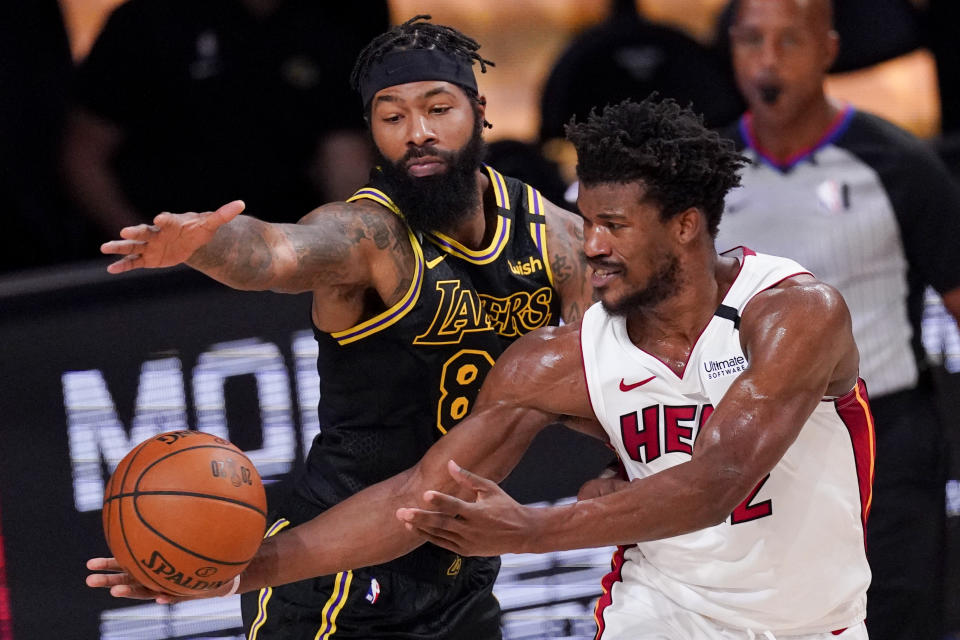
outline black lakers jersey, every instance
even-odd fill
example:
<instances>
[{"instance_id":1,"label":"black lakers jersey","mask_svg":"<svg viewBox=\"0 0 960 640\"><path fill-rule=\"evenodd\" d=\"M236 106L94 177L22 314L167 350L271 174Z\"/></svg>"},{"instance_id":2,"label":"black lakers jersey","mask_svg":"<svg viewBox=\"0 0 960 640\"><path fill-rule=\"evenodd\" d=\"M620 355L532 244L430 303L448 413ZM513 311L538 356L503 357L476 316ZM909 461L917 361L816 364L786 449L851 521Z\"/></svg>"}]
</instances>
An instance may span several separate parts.
<instances>
[{"instance_id":1,"label":"black lakers jersey","mask_svg":"<svg viewBox=\"0 0 960 640\"><path fill-rule=\"evenodd\" d=\"M320 383L319 415L321 430L308 454L306 471L298 489L301 496L321 508L328 507L360 490L413 466L434 442L469 414L485 376L509 343L534 329L559 322L560 305L548 258L543 198L535 189L486 167L494 190L498 212L490 245L476 251L441 233L418 234L408 229L416 260L413 282L401 300L380 314L346 330L330 334L314 330L319 345L318 368ZM347 201L371 199L403 217L377 178Z\"/></svg>"}]
</instances>

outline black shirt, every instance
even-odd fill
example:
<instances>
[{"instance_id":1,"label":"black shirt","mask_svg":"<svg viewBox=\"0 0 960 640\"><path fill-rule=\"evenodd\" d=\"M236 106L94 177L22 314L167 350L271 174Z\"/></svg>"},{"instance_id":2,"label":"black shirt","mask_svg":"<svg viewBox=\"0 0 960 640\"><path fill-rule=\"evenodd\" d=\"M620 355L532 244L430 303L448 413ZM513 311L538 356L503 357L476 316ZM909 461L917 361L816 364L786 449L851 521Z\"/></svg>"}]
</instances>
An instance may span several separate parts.
<instances>
[{"instance_id":1,"label":"black shirt","mask_svg":"<svg viewBox=\"0 0 960 640\"><path fill-rule=\"evenodd\" d=\"M406 296L388 310L350 329L330 334L314 330L319 344L318 367L321 391L319 410L321 432L312 445L298 492L309 501L325 508L372 484L415 465L429 447L467 415L485 377L503 350L519 337L539 327L559 324L561 302L554 288L548 258L543 201L537 190L487 167L499 206L496 228L490 246L473 252L443 234L409 234L418 260L414 280ZM350 199L369 199L397 211L383 184L376 179Z\"/></svg>"},{"instance_id":2,"label":"black shirt","mask_svg":"<svg viewBox=\"0 0 960 640\"><path fill-rule=\"evenodd\" d=\"M129 0L114 11L79 72L77 98L81 105L121 128L125 137L115 164L125 193L142 213L211 209L233 199L245 199L250 213L269 220L294 221L326 200L308 180L307 168L320 137L328 130L363 127L359 99L349 86L349 74L359 49L387 26L386 3L381 1L357 7L307 0L285 0L268 16L254 17L239 0Z\"/></svg>"}]
</instances>

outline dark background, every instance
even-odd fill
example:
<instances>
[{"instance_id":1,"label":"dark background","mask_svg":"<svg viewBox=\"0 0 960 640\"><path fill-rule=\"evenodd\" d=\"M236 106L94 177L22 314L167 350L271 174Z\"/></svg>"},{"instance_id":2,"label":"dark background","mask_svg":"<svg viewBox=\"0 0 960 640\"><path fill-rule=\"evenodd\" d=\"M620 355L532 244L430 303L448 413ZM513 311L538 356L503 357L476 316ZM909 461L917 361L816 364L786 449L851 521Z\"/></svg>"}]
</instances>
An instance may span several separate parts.
<instances>
[{"instance_id":1,"label":"dark background","mask_svg":"<svg viewBox=\"0 0 960 640\"><path fill-rule=\"evenodd\" d=\"M120 419L129 435L143 361L175 357L181 361L185 387L187 424L193 429L197 423L189 379L199 357L215 343L254 338L275 344L283 355L290 381L292 414L297 436L297 466L302 460L299 414L291 342L294 333L309 329L309 296L235 292L185 269L109 276L100 262L70 269L0 280L0 381L0 433L0 511L13 635L16 640L98 638L101 610L138 604L122 602L84 586L86 558L109 554L101 530L101 511L78 512L75 502L62 374L69 371L99 370L105 380ZM609 457L604 448L590 439L553 426L541 436L506 486L523 503L573 496L582 481L596 473ZM230 439L246 450L261 447L261 416L254 376L241 374L224 384ZM167 636L132 631L110 636L128 638L162 637L197 638L202 636L172 629ZM268 496L273 495L288 476L268 478ZM0 579L0 638L3 634L2 583ZM538 599L548 601L554 597L546 590ZM106 464L101 464L104 481L109 476Z\"/></svg>"}]
</instances>

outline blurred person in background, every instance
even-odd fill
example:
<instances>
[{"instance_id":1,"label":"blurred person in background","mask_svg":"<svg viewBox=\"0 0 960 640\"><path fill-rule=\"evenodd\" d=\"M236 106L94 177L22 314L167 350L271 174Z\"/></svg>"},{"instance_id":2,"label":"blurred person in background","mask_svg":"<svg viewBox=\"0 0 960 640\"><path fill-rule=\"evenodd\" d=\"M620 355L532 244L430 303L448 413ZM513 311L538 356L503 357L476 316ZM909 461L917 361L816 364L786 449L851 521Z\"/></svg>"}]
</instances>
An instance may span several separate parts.
<instances>
[{"instance_id":1,"label":"blurred person in background","mask_svg":"<svg viewBox=\"0 0 960 640\"><path fill-rule=\"evenodd\" d=\"M564 127L573 116L585 118L592 108L618 103L626 98L641 99L655 91L684 105L691 103L696 111L704 114L707 126L718 127L732 123L743 110L743 103L723 58L679 30L649 22L638 12L635 0L611 0L610 15L606 20L578 35L556 61L548 76L541 100L541 118L540 139L544 142L564 137Z\"/></svg>"},{"instance_id":2,"label":"blurred person in background","mask_svg":"<svg viewBox=\"0 0 960 640\"><path fill-rule=\"evenodd\" d=\"M322 202L346 197L365 181L373 157L348 79L354 58L369 39L389 26L386 0L358 3L332 3L298 0L128 0L113 12L78 72L63 161L66 182L79 206L107 237L118 228L145 222L159 211L212 208L227 200L243 198L251 209L271 214L273 220L293 222Z\"/></svg>"},{"instance_id":3,"label":"blurred person in background","mask_svg":"<svg viewBox=\"0 0 960 640\"><path fill-rule=\"evenodd\" d=\"M0 197L3 203L2 219L4 230L0 244L0 272L11 271L74 259L84 251L80 224L64 213L64 198L57 173L58 159L72 65L68 39L57 0L35 0L27 3L5 3L0 10Z\"/></svg>"},{"instance_id":4,"label":"blurred person in background","mask_svg":"<svg viewBox=\"0 0 960 640\"><path fill-rule=\"evenodd\" d=\"M742 170L743 187L729 194L716 243L720 249L743 244L755 250L790 257L806 265L819 279L840 289L851 310L854 334L862 355L861 374L869 389L876 421L877 453L875 492L867 529L867 552L874 578L868 596L867 623L871 639L940 639L942 631L946 457L941 423L937 415L926 357L921 347L919 326L925 285L936 288L953 318L960 318L960 190L929 147L887 121L827 98L822 85L840 49L829 0L740 0L735 5L730 33L734 73L749 110L730 133L753 163Z\"/></svg>"}]
</instances>

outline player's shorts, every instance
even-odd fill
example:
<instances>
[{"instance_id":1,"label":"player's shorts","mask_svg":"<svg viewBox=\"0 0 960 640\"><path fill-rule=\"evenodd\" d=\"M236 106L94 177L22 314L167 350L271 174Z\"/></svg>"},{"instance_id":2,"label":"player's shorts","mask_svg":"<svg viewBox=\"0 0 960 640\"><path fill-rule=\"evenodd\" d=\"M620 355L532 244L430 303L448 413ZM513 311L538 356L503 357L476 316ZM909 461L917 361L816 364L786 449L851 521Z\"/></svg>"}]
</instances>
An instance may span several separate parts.
<instances>
[{"instance_id":1,"label":"player's shorts","mask_svg":"<svg viewBox=\"0 0 960 640\"><path fill-rule=\"evenodd\" d=\"M868 640L866 626L862 622L847 629L831 632L797 635L783 635L761 630L746 630L727 627L710 618L682 607L659 591L645 583L614 583L612 600L600 613L600 630L595 640Z\"/></svg>"},{"instance_id":2,"label":"player's shorts","mask_svg":"<svg viewBox=\"0 0 960 640\"><path fill-rule=\"evenodd\" d=\"M414 640L500 640L500 607L491 590L499 569L497 558L462 558L435 547L422 547L412 554L387 564L354 570L247 593L241 597L243 621L248 640L320 640L398 638ZM281 518L267 532L271 535L294 523Z\"/></svg>"}]
</instances>

